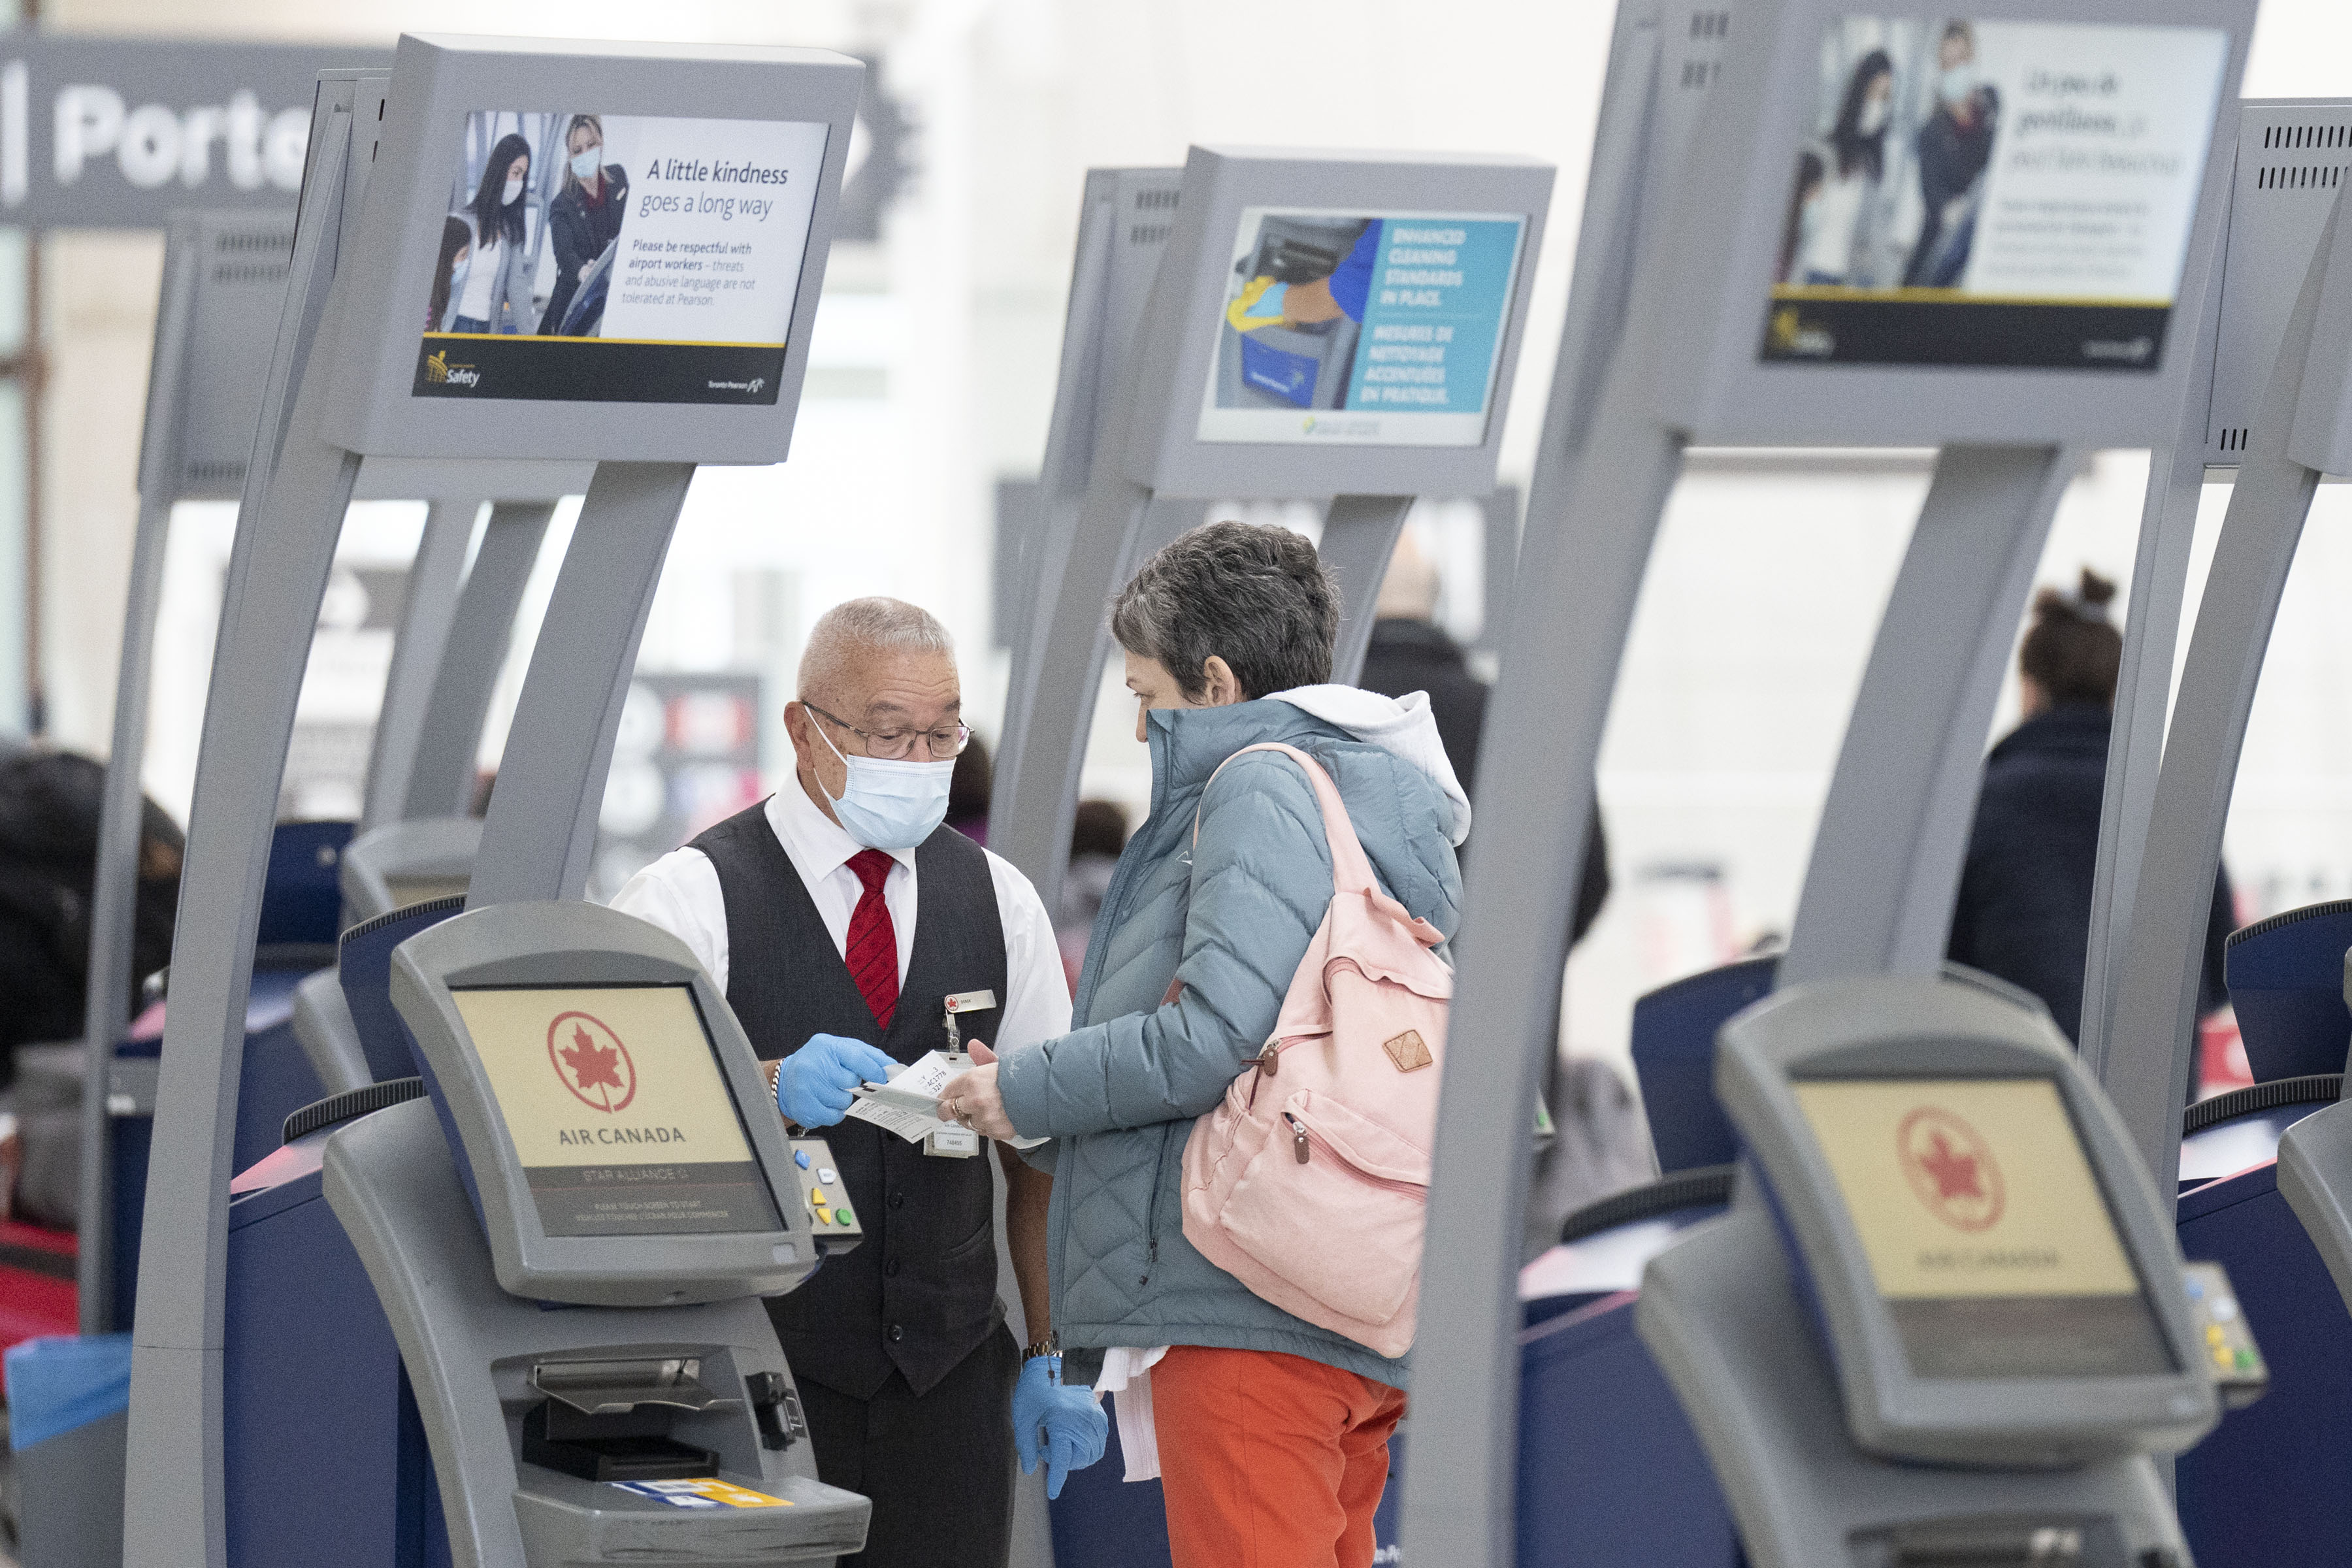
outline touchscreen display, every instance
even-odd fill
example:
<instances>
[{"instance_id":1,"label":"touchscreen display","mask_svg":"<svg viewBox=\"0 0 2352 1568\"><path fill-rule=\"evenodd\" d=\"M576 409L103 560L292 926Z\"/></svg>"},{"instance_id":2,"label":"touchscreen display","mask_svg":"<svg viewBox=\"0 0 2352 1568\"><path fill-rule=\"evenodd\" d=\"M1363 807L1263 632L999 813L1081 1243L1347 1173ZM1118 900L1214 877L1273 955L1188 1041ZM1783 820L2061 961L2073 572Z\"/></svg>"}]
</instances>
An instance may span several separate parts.
<instances>
[{"instance_id":1,"label":"touchscreen display","mask_svg":"<svg viewBox=\"0 0 2352 1568\"><path fill-rule=\"evenodd\" d=\"M1848 15L1828 23L1813 68L1810 114L1791 162L1760 353L1767 362L2156 370L2186 256L2229 45L2221 29Z\"/></svg>"},{"instance_id":2,"label":"touchscreen display","mask_svg":"<svg viewBox=\"0 0 2352 1568\"><path fill-rule=\"evenodd\" d=\"M1243 211L1215 329L1218 338L1196 433L1200 441L1471 447L1483 443L1525 226L1523 216L1485 214L1349 212L1254 207Z\"/></svg>"},{"instance_id":3,"label":"touchscreen display","mask_svg":"<svg viewBox=\"0 0 2352 1568\"><path fill-rule=\"evenodd\" d=\"M550 1237L777 1231L785 1228L753 1154L688 985L457 989L452 994L481 1061L532 1194L542 1228Z\"/></svg>"},{"instance_id":4,"label":"touchscreen display","mask_svg":"<svg viewBox=\"0 0 2352 1568\"><path fill-rule=\"evenodd\" d=\"M1797 1083L1793 1090L1853 1220L1880 1295L1887 1301L1915 1374L1924 1377L2015 1377L2162 1373L2176 1368L2056 1084L2046 1078L1822 1080Z\"/></svg>"},{"instance_id":5,"label":"touchscreen display","mask_svg":"<svg viewBox=\"0 0 2352 1568\"><path fill-rule=\"evenodd\" d=\"M688 404L774 405L829 128L822 122L655 118L562 112L480 110L466 117L437 232L412 238L434 255L426 298L415 301L423 331L412 389L414 396Z\"/></svg>"}]
</instances>

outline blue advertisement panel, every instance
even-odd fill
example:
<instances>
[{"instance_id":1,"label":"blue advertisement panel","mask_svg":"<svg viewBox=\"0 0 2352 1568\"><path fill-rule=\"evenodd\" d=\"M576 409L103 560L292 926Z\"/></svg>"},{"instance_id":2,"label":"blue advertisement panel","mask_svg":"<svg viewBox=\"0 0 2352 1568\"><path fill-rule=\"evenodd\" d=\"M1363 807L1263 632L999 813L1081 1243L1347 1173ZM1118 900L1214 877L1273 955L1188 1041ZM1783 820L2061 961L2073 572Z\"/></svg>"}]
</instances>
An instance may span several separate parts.
<instances>
[{"instance_id":1,"label":"blue advertisement panel","mask_svg":"<svg viewBox=\"0 0 2352 1568\"><path fill-rule=\"evenodd\" d=\"M1197 429L1201 441L1473 447L1483 442L1526 220L1517 215L1442 213L1353 213L1247 208L1242 213L1214 357Z\"/></svg>"}]
</instances>

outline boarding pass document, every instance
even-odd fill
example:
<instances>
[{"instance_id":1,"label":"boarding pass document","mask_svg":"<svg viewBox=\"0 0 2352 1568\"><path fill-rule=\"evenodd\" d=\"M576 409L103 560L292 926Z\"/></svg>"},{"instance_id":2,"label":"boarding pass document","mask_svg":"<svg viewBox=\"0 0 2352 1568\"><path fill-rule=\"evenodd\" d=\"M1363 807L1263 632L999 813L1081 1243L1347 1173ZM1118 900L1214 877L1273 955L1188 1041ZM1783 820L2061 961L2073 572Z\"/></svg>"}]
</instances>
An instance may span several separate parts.
<instances>
[{"instance_id":1,"label":"boarding pass document","mask_svg":"<svg viewBox=\"0 0 2352 1568\"><path fill-rule=\"evenodd\" d=\"M939 1095L952 1078L971 1067L971 1058L933 1050L911 1065L897 1068L887 1084L868 1084L852 1091L856 1098L847 1115L887 1131L912 1143L938 1131L962 1131L959 1124L939 1114ZM1042 1139L1018 1138L1005 1141L1017 1149L1034 1148L1045 1141Z\"/></svg>"}]
</instances>

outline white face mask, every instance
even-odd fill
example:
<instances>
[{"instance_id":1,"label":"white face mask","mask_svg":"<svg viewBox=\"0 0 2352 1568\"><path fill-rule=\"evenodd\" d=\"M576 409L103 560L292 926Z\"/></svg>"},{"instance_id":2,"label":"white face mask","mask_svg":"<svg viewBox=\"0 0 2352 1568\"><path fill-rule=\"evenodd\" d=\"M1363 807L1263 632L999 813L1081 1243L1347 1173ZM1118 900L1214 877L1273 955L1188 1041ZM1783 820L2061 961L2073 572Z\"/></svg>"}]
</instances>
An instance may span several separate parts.
<instances>
[{"instance_id":1,"label":"white face mask","mask_svg":"<svg viewBox=\"0 0 2352 1568\"><path fill-rule=\"evenodd\" d=\"M1889 120L1890 107L1887 101L1882 99L1865 100L1858 118L1857 128L1859 134L1864 137L1874 137L1884 130Z\"/></svg>"},{"instance_id":2,"label":"white face mask","mask_svg":"<svg viewBox=\"0 0 2352 1568\"><path fill-rule=\"evenodd\" d=\"M1961 62L1942 69L1939 78L1939 94L1943 100L1956 107L1965 104L1973 93L1977 85L1977 75L1972 62Z\"/></svg>"},{"instance_id":3,"label":"white face mask","mask_svg":"<svg viewBox=\"0 0 2352 1568\"><path fill-rule=\"evenodd\" d=\"M915 847L929 837L944 820L955 763L953 760L923 763L844 755L824 733L823 723L812 713L809 721L848 770L844 793L836 797L826 792L840 826L860 845L887 850Z\"/></svg>"},{"instance_id":4,"label":"white face mask","mask_svg":"<svg viewBox=\"0 0 2352 1568\"><path fill-rule=\"evenodd\" d=\"M520 177L510 175L505 184L500 205L511 205L519 199L522 192L524 184L523 180Z\"/></svg>"}]
</instances>

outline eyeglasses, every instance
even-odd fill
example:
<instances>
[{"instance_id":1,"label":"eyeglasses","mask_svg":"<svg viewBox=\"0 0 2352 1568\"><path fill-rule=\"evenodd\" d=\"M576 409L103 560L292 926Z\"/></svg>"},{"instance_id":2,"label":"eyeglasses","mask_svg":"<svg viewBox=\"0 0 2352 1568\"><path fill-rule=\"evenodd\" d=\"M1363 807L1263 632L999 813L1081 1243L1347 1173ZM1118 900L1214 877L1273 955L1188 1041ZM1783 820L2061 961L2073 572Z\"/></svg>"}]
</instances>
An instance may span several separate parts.
<instances>
[{"instance_id":1,"label":"eyeglasses","mask_svg":"<svg viewBox=\"0 0 2352 1568\"><path fill-rule=\"evenodd\" d=\"M971 730L961 722L943 729L870 731L850 724L803 699L801 706L862 741L867 754L878 760L908 760L921 742L929 761L950 760L961 754L970 741Z\"/></svg>"}]
</instances>

